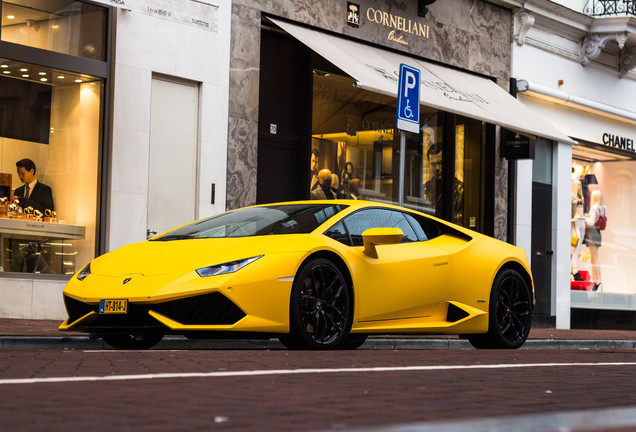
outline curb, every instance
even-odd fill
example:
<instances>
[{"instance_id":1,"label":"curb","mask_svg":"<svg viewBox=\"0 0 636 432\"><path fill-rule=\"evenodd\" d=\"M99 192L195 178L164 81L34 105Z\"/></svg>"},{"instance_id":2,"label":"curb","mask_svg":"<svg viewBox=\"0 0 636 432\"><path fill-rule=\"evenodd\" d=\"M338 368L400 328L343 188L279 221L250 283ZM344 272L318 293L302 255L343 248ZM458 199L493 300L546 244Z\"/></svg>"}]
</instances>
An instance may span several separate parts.
<instances>
[{"instance_id":1,"label":"curb","mask_svg":"<svg viewBox=\"0 0 636 432\"><path fill-rule=\"evenodd\" d=\"M222 339L196 339L192 340L180 337L167 337L152 349L165 350L275 350L286 349L277 339L260 340ZM92 339L87 336L58 337L54 336L0 336L0 349L81 349L112 350L112 348L100 339ZM473 349L467 340L460 339L430 338L392 338L381 337L370 338L358 349L367 350L414 350ZM607 349L636 349L636 340L585 340L563 339L528 339L522 349L590 350Z\"/></svg>"}]
</instances>

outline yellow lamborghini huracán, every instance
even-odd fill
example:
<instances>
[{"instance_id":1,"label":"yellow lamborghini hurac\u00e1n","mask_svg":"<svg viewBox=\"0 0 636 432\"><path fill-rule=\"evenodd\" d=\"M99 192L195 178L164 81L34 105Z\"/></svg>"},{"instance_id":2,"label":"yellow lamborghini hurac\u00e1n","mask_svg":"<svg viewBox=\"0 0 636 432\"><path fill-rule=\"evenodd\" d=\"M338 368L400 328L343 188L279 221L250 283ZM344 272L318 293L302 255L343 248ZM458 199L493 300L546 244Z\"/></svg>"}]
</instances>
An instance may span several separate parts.
<instances>
[{"instance_id":1,"label":"yellow lamborghini hurac\u00e1n","mask_svg":"<svg viewBox=\"0 0 636 432\"><path fill-rule=\"evenodd\" d=\"M338 200L293 202L247 207L202 219L139 243L131 244L96 258L70 279L63 293L68 316L59 330L86 331L116 348L150 348L168 334L179 334L194 338L276 336L289 349L354 349L363 344L369 334L460 334L477 348L519 348L529 334L534 300L533 282L527 258L519 248L413 210L368 201Z\"/></svg>"}]
</instances>

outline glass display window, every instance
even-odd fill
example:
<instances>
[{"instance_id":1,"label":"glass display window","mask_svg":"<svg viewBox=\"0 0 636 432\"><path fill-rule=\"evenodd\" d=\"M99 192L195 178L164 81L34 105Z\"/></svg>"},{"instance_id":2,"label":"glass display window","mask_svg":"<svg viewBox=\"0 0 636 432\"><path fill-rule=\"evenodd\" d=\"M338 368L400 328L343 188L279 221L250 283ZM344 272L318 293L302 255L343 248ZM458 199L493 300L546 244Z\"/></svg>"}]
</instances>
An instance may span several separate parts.
<instances>
[{"instance_id":1,"label":"glass display window","mask_svg":"<svg viewBox=\"0 0 636 432\"><path fill-rule=\"evenodd\" d=\"M106 56L106 46L107 8L72 0L4 0L2 4L2 22L1 37L2 41L105 62Z\"/></svg>"},{"instance_id":2,"label":"glass display window","mask_svg":"<svg viewBox=\"0 0 636 432\"><path fill-rule=\"evenodd\" d=\"M397 198L397 180L399 173L399 142L394 130L396 98L356 88L353 78L315 70L313 89L312 142L310 195L312 199L351 198L362 198L385 202L395 202Z\"/></svg>"},{"instance_id":3,"label":"glass display window","mask_svg":"<svg viewBox=\"0 0 636 432\"><path fill-rule=\"evenodd\" d=\"M88 75L5 59L0 60L0 265L5 272L72 274L82 265L94 258L96 247L99 172L104 84L103 79Z\"/></svg>"},{"instance_id":4,"label":"glass display window","mask_svg":"<svg viewBox=\"0 0 636 432\"><path fill-rule=\"evenodd\" d=\"M336 73L314 70L313 79L313 99L310 198L315 199L331 199L336 198L365 199L398 204L400 169L400 134L394 129L396 105L396 98L357 88L353 79ZM482 211L483 170L482 166L485 132L484 122L421 106L421 134L407 133L404 178L404 195L401 200L405 206L479 230Z\"/></svg>"},{"instance_id":5,"label":"glass display window","mask_svg":"<svg viewBox=\"0 0 636 432\"><path fill-rule=\"evenodd\" d=\"M633 277L633 263L636 258L636 252L633 246L636 241L636 231L633 227L631 215L636 211L636 194L633 186L636 179L636 160L623 158L603 161L592 161L574 160L572 165L571 278L571 287L573 295L573 306L578 308L582 304L587 307L595 306L600 309L636 310L633 299L624 296L636 294L636 282ZM588 292L593 295L579 296Z\"/></svg>"}]
</instances>

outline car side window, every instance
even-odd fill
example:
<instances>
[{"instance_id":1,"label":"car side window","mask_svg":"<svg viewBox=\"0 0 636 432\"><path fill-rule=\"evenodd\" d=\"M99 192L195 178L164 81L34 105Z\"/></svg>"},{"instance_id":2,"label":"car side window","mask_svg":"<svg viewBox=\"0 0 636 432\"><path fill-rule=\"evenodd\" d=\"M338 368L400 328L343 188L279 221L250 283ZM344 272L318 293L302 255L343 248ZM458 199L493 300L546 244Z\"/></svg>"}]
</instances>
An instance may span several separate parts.
<instances>
[{"instance_id":1,"label":"car side window","mask_svg":"<svg viewBox=\"0 0 636 432\"><path fill-rule=\"evenodd\" d=\"M323 234L327 236L346 245L350 245L349 235L346 230L342 221L340 221Z\"/></svg>"},{"instance_id":2,"label":"car side window","mask_svg":"<svg viewBox=\"0 0 636 432\"><path fill-rule=\"evenodd\" d=\"M368 209L354 213L343 220L350 235L353 246L363 246L362 233L368 229L373 228L380 228L393 227L402 229L404 236L401 243L418 241L418 237L414 230L406 219L402 212L385 209Z\"/></svg>"},{"instance_id":3,"label":"car side window","mask_svg":"<svg viewBox=\"0 0 636 432\"><path fill-rule=\"evenodd\" d=\"M404 213L405 218L409 221L416 231L419 238L424 241L426 240L430 240L442 234L441 229L438 224L431 220L423 216L415 214L408 213Z\"/></svg>"}]
</instances>

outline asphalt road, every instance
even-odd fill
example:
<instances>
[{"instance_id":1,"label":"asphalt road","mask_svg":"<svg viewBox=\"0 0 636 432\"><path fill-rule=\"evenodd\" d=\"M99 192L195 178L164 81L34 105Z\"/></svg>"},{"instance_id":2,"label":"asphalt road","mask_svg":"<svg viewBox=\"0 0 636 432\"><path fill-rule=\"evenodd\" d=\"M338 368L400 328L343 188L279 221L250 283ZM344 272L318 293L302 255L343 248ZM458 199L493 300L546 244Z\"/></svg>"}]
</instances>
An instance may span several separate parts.
<instances>
[{"instance_id":1,"label":"asphalt road","mask_svg":"<svg viewBox=\"0 0 636 432\"><path fill-rule=\"evenodd\" d=\"M323 352L272 350L171 351L59 350L0 350L0 430L14 431L89 430L134 431L138 430L299 431L355 430L429 431L481 430L549 431L636 431L636 351L556 350L485 351L472 349L450 350L370 350Z\"/></svg>"}]
</instances>

